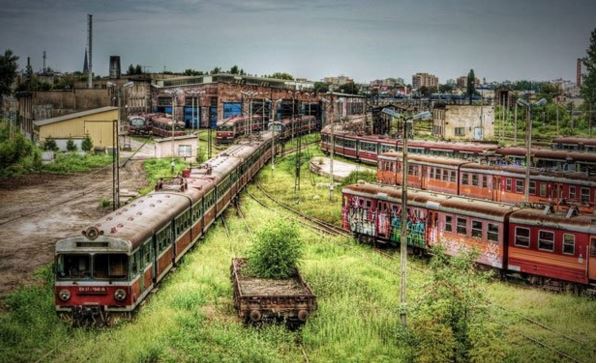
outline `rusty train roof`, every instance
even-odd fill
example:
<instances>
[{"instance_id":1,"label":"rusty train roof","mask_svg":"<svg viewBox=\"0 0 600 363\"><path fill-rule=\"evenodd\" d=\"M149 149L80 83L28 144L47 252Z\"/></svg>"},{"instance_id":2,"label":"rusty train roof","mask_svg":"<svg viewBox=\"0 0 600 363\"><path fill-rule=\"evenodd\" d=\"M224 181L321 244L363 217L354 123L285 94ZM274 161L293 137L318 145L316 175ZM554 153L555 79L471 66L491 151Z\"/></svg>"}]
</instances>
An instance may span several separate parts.
<instances>
[{"instance_id":1,"label":"rusty train roof","mask_svg":"<svg viewBox=\"0 0 600 363\"><path fill-rule=\"evenodd\" d=\"M578 152L559 150L548 149L532 148L531 153L532 158L545 159L552 159L569 160L591 162L595 163L596 156L594 153L584 152ZM496 150L496 153L507 156L512 156L516 155L525 157L527 153L527 149L523 147L504 147Z\"/></svg>"},{"instance_id":2,"label":"rusty train roof","mask_svg":"<svg viewBox=\"0 0 600 363\"><path fill-rule=\"evenodd\" d=\"M498 203L474 199L447 195L422 190L410 189L408 192L408 202L409 206L413 206L476 217L490 219L500 221L509 213L518 208L508 204ZM402 192L400 187L367 183L363 184L356 184L345 186L342 193L348 193L380 199L385 199L401 205L402 199Z\"/></svg>"},{"instance_id":3,"label":"rusty train roof","mask_svg":"<svg viewBox=\"0 0 600 363\"><path fill-rule=\"evenodd\" d=\"M293 119L291 118L285 118L275 122L279 122L282 124L287 125L292 122ZM299 119L303 120L310 119L315 121L316 123L316 119L315 116L309 115L302 115Z\"/></svg>"},{"instance_id":4,"label":"rusty train roof","mask_svg":"<svg viewBox=\"0 0 600 363\"><path fill-rule=\"evenodd\" d=\"M461 159L446 157L426 155L417 154L409 153L408 158L409 162L417 162L426 164L431 165L436 165L451 167L456 167L465 164L469 163L469 161ZM392 160L396 160L401 161L402 153L393 151L389 151L379 155L379 159Z\"/></svg>"},{"instance_id":5,"label":"rusty train roof","mask_svg":"<svg viewBox=\"0 0 600 363\"><path fill-rule=\"evenodd\" d=\"M236 124L240 122L247 122L250 118L250 116L246 116L238 115L237 116L233 116L229 118L224 120L223 119L221 123L218 123L219 126L228 125L232 125ZM251 117L254 120L258 120L262 119L259 115L255 115Z\"/></svg>"},{"instance_id":6,"label":"rusty train roof","mask_svg":"<svg viewBox=\"0 0 600 363\"><path fill-rule=\"evenodd\" d=\"M557 229L595 234L595 215L578 215L567 217L567 213L545 213L545 210L528 208L514 212L510 218L511 223L526 225L544 228L542 227Z\"/></svg>"},{"instance_id":7,"label":"rusty train roof","mask_svg":"<svg viewBox=\"0 0 600 363\"><path fill-rule=\"evenodd\" d=\"M552 140L553 143L578 144L585 145L596 145L596 140L595 138L575 137L557 137Z\"/></svg>"}]
</instances>

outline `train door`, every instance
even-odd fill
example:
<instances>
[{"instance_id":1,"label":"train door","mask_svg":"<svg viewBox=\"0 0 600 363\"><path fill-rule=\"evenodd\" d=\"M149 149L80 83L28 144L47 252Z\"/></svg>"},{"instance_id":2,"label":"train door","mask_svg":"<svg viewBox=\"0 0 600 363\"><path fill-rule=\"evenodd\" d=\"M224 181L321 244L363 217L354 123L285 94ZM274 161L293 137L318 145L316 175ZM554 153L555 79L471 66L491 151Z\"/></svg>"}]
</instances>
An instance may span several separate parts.
<instances>
[{"instance_id":1,"label":"train door","mask_svg":"<svg viewBox=\"0 0 600 363\"><path fill-rule=\"evenodd\" d=\"M590 239L590 243L588 249L588 279L591 280L595 281L596 279L596 237L591 235Z\"/></svg>"},{"instance_id":2,"label":"train door","mask_svg":"<svg viewBox=\"0 0 600 363\"><path fill-rule=\"evenodd\" d=\"M377 219L376 223L377 227L377 236L385 239L389 239L390 223L390 209L389 202L383 201L378 201L377 210Z\"/></svg>"},{"instance_id":3,"label":"train door","mask_svg":"<svg viewBox=\"0 0 600 363\"><path fill-rule=\"evenodd\" d=\"M492 187L493 185L492 194L492 200L495 201L499 201L500 199L500 194L502 191L502 178L496 175L492 175Z\"/></svg>"},{"instance_id":4,"label":"train door","mask_svg":"<svg viewBox=\"0 0 600 363\"><path fill-rule=\"evenodd\" d=\"M425 242L426 245L432 245L436 243L438 238L437 228L438 212L432 211L428 211L427 229L426 233L427 239Z\"/></svg>"}]
</instances>

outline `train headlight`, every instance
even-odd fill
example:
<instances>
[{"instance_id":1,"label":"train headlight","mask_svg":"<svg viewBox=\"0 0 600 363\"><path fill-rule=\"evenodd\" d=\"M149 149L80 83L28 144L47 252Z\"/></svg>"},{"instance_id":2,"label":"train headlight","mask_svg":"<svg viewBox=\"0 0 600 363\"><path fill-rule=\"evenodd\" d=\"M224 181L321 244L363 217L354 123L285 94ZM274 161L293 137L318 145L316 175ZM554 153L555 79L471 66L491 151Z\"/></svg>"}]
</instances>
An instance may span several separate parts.
<instances>
[{"instance_id":1,"label":"train headlight","mask_svg":"<svg viewBox=\"0 0 600 363\"><path fill-rule=\"evenodd\" d=\"M115 300L119 301L123 301L126 298L127 294L125 290L123 289L117 289L114 294L114 296Z\"/></svg>"},{"instance_id":2,"label":"train headlight","mask_svg":"<svg viewBox=\"0 0 600 363\"><path fill-rule=\"evenodd\" d=\"M70 292L68 289L62 289L61 291L60 289L58 296L60 300L64 301L68 301L70 298L71 293Z\"/></svg>"}]
</instances>

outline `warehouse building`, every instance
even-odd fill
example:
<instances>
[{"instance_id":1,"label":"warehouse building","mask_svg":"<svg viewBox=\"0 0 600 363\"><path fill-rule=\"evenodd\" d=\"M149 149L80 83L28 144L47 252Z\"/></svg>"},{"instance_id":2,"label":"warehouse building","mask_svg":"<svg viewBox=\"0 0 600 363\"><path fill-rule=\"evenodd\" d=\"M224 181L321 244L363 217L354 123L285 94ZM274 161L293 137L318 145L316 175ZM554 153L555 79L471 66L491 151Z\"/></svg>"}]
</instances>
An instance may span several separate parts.
<instances>
[{"instance_id":1,"label":"warehouse building","mask_svg":"<svg viewBox=\"0 0 600 363\"><path fill-rule=\"evenodd\" d=\"M66 144L69 139L73 140L79 149L84 138L88 135L91 139L94 147L107 148L113 148L113 125L118 118L118 107L108 106L69 114L57 117L34 121L35 132L37 136L37 140L42 143L49 138L54 139L61 150L66 150Z\"/></svg>"},{"instance_id":2,"label":"warehouse building","mask_svg":"<svg viewBox=\"0 0 600 363\"><path fill-rule=\"evenodd\" d=\"M433 122L432 135L447 140L471 140L475 141L492 140L494 137L494 106L480 105L444 105L434 108L433 113Z\"/></svg>"}]
</instances>

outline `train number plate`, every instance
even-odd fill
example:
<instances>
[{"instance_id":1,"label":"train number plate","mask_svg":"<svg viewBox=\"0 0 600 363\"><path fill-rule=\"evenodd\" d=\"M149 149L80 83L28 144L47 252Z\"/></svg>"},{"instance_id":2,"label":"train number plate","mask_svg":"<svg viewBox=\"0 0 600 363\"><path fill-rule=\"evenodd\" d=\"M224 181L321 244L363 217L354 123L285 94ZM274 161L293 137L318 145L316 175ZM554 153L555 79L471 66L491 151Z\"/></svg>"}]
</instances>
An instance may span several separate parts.
<instances>
[{"instance_id":1,"label":"train number plate","mask_svg":"<svg viewBox=\"0 0 600 363\"><path fill-rule=\"evenodd\" d=\"M78 290L78 294L81 295L103 295L107 294L107 290L106 287L91 286L88 286L84 287L79 287Z\"/></svg>"}]
</instances>

